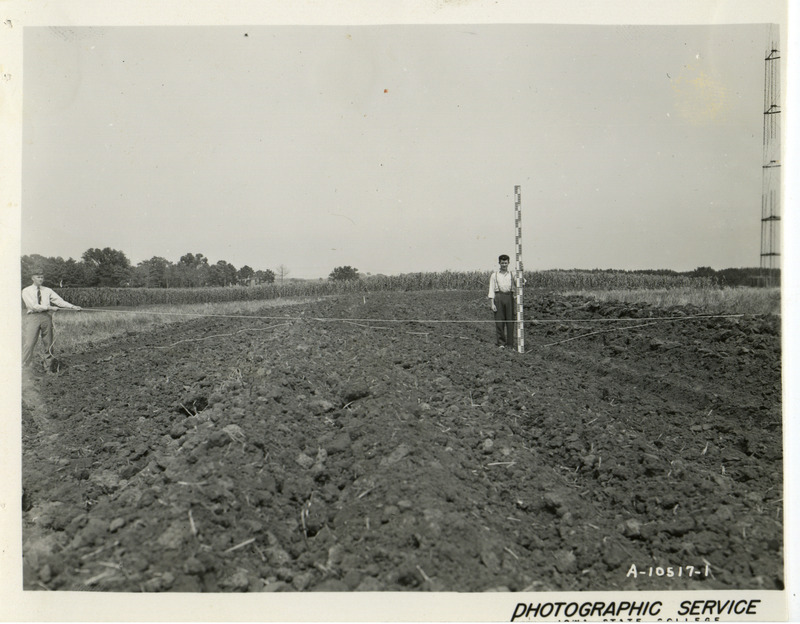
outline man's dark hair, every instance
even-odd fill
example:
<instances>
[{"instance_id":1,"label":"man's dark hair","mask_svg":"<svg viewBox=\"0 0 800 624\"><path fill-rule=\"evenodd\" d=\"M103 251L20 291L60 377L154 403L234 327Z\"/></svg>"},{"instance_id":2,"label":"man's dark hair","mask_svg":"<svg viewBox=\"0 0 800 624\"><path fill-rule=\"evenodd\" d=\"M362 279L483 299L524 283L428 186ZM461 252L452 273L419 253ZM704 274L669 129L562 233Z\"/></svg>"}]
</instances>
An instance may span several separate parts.
<instances>
[{"instance_id":1,"label":"man's dark hair","mask_svg":"<svg viewBox=\"0 0 800 624\"><path fill-rule=\"evenodd\" d=\"M499 256L498 261L509 260L510 260L509 256L507 254L503 254Z\"/></svg>"}]
</instances>

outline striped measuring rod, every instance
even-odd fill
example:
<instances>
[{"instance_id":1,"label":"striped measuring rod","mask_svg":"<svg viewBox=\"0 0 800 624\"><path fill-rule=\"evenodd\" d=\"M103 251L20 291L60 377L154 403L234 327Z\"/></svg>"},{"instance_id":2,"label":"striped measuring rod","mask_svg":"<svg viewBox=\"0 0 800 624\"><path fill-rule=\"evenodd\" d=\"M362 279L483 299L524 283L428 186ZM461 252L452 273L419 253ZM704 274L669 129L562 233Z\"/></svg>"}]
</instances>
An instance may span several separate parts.
<instances>
[{"instance_id":1,"label":"striped measuring rod","mask_svg":"<svg viewBox=\"0 0 800 624\"><path fill-rule=\"evenodd\" d=\"M515 198L515 238L516 272L515 278L516 288L516 322L515 324L517 349L519 353L524 353L524 330L523 307L523 285L524 287L522 252L522 223L521 200L521 187L517 184L514 188Z\"/></svg>"}]
</instances>

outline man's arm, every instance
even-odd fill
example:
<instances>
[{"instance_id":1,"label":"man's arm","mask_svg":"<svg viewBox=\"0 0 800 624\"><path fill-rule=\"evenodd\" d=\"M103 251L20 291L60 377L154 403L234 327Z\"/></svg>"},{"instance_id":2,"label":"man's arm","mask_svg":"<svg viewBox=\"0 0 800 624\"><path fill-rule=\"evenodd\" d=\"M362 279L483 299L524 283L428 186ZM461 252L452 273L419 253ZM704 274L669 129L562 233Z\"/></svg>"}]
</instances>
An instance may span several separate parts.
<instances>
[{"instance_id":1,"label":"man's arm","mask_svg":"<svg viewBox=\"0 0 800 624\"><path fill-rule=\"evenodd\" d=\"M67 302L60 297L56 292L50 289L48 294L49 298L50 306L52 308L54 303L56 307L77 310L81 310L80 306L76 306Z\"/></svg>"}]
</instances>

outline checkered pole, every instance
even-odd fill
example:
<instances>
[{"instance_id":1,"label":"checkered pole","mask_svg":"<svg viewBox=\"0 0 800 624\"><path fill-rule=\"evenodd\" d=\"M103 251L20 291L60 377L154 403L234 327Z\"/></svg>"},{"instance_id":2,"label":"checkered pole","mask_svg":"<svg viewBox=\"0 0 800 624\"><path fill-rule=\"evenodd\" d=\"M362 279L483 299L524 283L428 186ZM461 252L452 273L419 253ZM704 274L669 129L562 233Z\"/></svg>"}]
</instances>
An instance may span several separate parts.
<instances>
[{"instance_id":1,"label":"checkered pole","mask_svg":"<svg viewBox=\"0 0 800 624\"><path fill-rule=\"evenodd\" d=\"M524 353L524 331L523 308L523 286L524 282L523 273L522 248L522 224L521 201L521 187L517 184L514 188L515 198L515 236L516 270L515 280L516 288L516 321L515 325L517 349L519 353Z\"/></svg>"}]
</instances>

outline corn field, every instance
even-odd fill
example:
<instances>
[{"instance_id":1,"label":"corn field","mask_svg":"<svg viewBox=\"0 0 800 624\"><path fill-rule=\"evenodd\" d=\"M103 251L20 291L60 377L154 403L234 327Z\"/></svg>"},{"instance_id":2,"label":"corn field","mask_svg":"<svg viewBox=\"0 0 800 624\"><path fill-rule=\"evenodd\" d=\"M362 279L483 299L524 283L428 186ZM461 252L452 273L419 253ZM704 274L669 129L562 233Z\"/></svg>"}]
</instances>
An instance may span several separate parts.
<instances>
[{"instance_id":1,"label":"corn field","mask_svg":"<svg viewBox=\"0 0 800 624\"><path fill-rule=\"evenodd\" d=\"M394 276L371 276L349 281L298 281L279 285L273 284L250 287L220 287L163 289L145 288L62 288L57 291L67 301L83 307L134 307L143 305L216 303L220 302L269 300L285 297L310 297L363 292L437 290L487 290L490 271L457 272L445 271L440 272L413 273ZM608 271L542 271L524 273L526 289L558 291L579 290L639 290L685 288L712 289L717 288L711 278L694 278L678 275L664 275Z\"/></svg>"}]
</instances>

